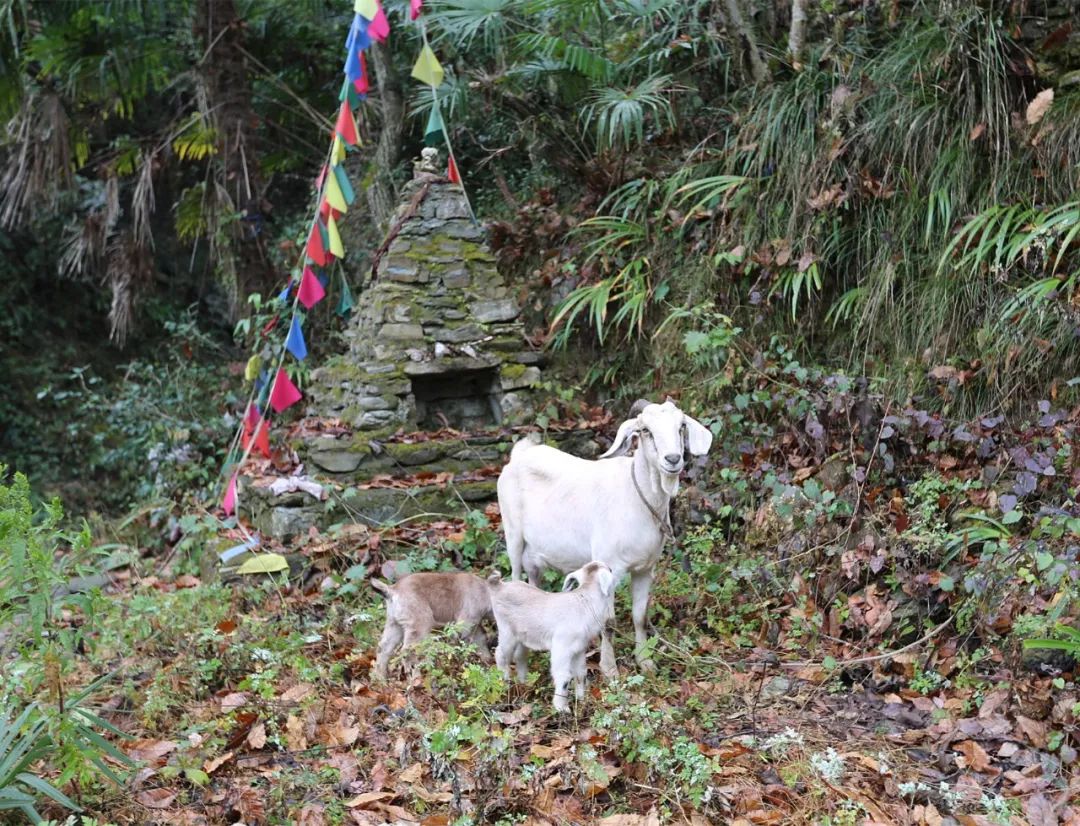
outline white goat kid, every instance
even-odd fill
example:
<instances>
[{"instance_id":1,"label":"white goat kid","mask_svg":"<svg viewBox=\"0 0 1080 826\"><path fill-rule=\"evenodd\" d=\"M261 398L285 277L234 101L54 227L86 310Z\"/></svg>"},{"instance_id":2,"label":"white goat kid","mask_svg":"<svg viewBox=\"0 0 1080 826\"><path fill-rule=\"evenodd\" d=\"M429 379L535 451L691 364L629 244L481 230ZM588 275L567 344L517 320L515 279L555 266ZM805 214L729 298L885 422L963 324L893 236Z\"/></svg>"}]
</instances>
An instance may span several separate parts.
<instances>
[{"instance_id":1,"label":"white goat kid","mask_svg":"<svg viewBox=\"0 0 1080 826\"><path fill-rule=\"evenodd\" d=\"M554 686L554 708L561 713L569 709L567 686L572 677L575 682L575 697L583 701L586 670L586 653L591 642L614 615L614 580L610 568L602 563L591 562L564 578L563 593L549 593L522 581L502 582L497 573L487 579L492 609L498 629L498 643L495 660L508 679L511 661L515 662L517 682L525 682L527 667L527 650L550 651L551 674ZM580 587L567 593L575 580Z\"/></svg>"},{"instance_id":2,"label":"white goat kid","mask_svg":"<svg viewBox=\"0 0 1080 826\"><path fill-rule=\"evenodd\" d=\"M686 455L704 456L713 442L711 432L668 400L664 404L636 403L637 415L621 424L612 447L596 461L585 460L528 440L518 441L498 481L498 495L513 579L519 579L523 570L532 584L537 585L546 567L566 573L594 560L610 567L616 583L630 573L637 662L646 671L654 666L645 656L647 608L655 571L665 539L671 530L668 520L669 502L677 493ZM618 674L609 634L605 628L601 641L601 670L607 678Z\"/></svg>"}]
</instances>

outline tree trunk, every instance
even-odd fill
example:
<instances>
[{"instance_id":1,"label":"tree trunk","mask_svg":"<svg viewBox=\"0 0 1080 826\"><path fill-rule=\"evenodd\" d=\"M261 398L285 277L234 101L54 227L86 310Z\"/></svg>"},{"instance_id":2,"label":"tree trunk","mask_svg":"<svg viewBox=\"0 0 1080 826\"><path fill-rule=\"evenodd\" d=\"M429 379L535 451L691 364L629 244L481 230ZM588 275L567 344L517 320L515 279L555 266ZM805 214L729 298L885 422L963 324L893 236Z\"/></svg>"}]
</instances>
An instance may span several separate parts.
<instances>
[{"instance_id":1,"label":"tree trunk","mask_svg":"<svg viewBox=\"0 0 1080 826\"><path fill-rule=\"evenodd\" d=\"M743 51L745 51L750 64L751 76L755 84L761 84L767 81L769 77L769 71L759 51L756 38L752 29L744 15L739 0L724 0L729 29Z\"/></svg>"},{"instance_id":2,"label":"tree trunk","mask_svg":"<svg viewBox=\"0 0 1080 826\"><path fill-rule=\"evenodd\" d=\"M404 97L400 75L394 66L389 49L384 44L374 43L370 52L375 73L381 108L381 126L375 151L369 167L371 171L365 193L371 215L380 229L384 231L397 202L397 194L392 175L393 170L400 160L405 111Z\"/></svg>"},{"instance_id":3,"label":"tree trunk","mask_svg":"<svg viewBox=\"0 0 1080 826\"><path fill-rule=\"evenodd\" d=\"M788 43L788 50L792 61L796 68L802 62L805 45L807 19L806 6L806 0L792 0L791 11L791 20Z\"/></svg>"},{"instance_id":4,"label":"tree trunk","mask_svg":"<svg viewBox=\"0 0 1080 826\"><path fill-rule=\"evenodd\" d=\"M234 0L197 0L193 30L196 40L205 49L198 68L206 98L199 103L204 115L214 126L217 136L216 203L214 224L228 214L240 214L241 219L230 224L225 245L217 247L215 265L229 295L230 313L234 319L240 314L246 295L253 291L265 292L274 286L274 272L265 252L264 213L269 209L264 200L264 185L257 161L258 149L252 131L257 120L250 102L252 90L248 68L243 53L244 25Z\"/></svg>"}]
</instances>

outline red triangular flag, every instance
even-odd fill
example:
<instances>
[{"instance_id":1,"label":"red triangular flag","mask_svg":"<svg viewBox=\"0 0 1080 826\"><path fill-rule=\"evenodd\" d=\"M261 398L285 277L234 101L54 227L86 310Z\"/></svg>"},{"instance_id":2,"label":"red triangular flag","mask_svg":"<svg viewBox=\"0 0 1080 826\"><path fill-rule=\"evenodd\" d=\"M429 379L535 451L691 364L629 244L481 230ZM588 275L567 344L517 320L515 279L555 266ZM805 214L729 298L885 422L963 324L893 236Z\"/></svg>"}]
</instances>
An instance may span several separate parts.
<instances>
[{"instance_id":1,"label":"red triangular flag","mask_svg":"<svg viewBox=\"0 0 1080 826\"><path fill-rule=\"evenodd\" d=\"M319 266L325 266L327 262L327 254L322 239L322 235L316 223L313 223L309 235L307 243L306 252L307 256Z\"/></svg>"},{"instance_id":2,"label":"red triangular flag","mask_svg":"<svg viewBox=\"0 0 1080 826\"><path fill-rule=\"evenodd\" d=\"M237 489L237 477L234 473L229 483L222 503L222 507L226 516L230 516L234 514L236 509Z\"/></svg>"},{"instance_id":3,"label":"red triangular flag","mask_svg":"<svg viewBox=\"0 0 1080 826\"><path fill-rule=\"evenodd\" d=\"M255 432L254 443L254 451L259 453L266 458L270 458L270 447L268 433L269 423L260 415L256 406L251 404L246 415L241 441L242 449L247 451L252 443L252 433Z\"/></svg>"},{"instance_id":4,"label":"red triangular flag","mask_svg":"<svg viewBox=\"0 0 1080 826\"><path fill-rule=\"evenodd\" d=\"M448 160L448 170L447 177L451 183L461 183L461 178L453 155L450 153Z\"/></svg>"},{"instance_id":5,"label":"red triangular flag","mask_svg":"<svg viewBox=\"0 0 1080 826\"><path fill-rule=\"evenodd\" d=\"M306 267L303 272L298 294L299 301L308 309L325 297L325 290L313 271L310 267Z\"/></svg>"},{"instance_id":6,"label":"red triangular flag","mask_svg":"<svg viewBox=\"0 0 1080 826\"><path fill-rule=\"evenodd\" d=\"M358 94L364 95L368 94L370 88L366 64L366 56L362 51L359 56L361 71L360 75L354 82L354 88Z\"/></svg>"},{"instance_id":7,"label":"red triangular flag","mask_svg":"<svg viewBox=\"0 0 1080 826\"><path fill-rule=\"evenodd\" d=\"M354 147L358 141L358 137L356 129L356 124L346 98L341 104L335 130L336 134L347 144Z\"/></svg>"},{"instance_id":8,"label":"red triangular flag","mask_svg":"<svg viewBox=\"0 0 1080 826\"><path fill-rule=\"evenodd\" d=\"M288 376L285 370L281 367L278 371L270 396L270 404L276 412L280 413L297 402L302 398L302 394Z\"/></svg>"}]
</instances>

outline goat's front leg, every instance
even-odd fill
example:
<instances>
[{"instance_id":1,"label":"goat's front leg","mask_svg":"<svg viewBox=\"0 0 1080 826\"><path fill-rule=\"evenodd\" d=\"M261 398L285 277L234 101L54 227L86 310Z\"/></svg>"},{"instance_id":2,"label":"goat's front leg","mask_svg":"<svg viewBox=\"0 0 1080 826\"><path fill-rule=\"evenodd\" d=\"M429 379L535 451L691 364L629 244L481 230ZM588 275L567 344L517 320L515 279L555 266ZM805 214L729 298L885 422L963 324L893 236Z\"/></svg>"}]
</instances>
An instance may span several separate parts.
<instances>
[{"instance_id":1,"label":"goat's front leg","mask_svg":"<svg viewBox=\"0 0 1080 826\"><path fill-rule=\"evenodd\" d=\"M647 642L646 623L647 612L654 573L652 569L631 573L632 616L635 633L635 657L642 671L651 673L656 670L655 663L645 655L645 647Z\"/></svg>"},{"instance_id":2,"label":"goat's front leg","mask_svg":"<svg viewBox=\"0 0 1080 826\"><path fill-rule=\"evenodd\" d=\"M568 684L574 673L572 658L566 651L553 647L551 653L551 674L554 686L554 693L553 704L556 711L562 713L569 710L568 691Z\"/></svg>"}]
</instances>

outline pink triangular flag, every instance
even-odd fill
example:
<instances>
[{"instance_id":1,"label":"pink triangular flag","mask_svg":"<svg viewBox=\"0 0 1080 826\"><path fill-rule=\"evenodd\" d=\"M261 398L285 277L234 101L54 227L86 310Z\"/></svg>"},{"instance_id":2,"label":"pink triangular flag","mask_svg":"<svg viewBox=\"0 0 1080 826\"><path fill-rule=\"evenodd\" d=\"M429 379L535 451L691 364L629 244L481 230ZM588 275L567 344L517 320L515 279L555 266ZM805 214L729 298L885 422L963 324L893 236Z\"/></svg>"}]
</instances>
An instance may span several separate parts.
<instances>
[{"instance_id":1,"label":"pink triangular flag","mask_svg":"<svg viewBox=\"0 0 1080 826\"><path fill-rule=\"evenodd\" d=\"M222 507L226 516L230 516L234 514L236 509L237 487L237 477L234 473L229 483L222 503Z\"/></svg>"},{"instance_id":2,"label":"pink triangular flag","mask_svg":"<svg viewBox=\"0 0 1080 826\"><path fill-rule=\"evenodd\" d=\"M321 190L328 170L328 166L324 163L314 185L316 190Z\"/></svg>"},{"instance_id":3,"label":"pink triangular flag","mask_svg":"<svg viewBox=\"0 0 1080 826\"><path fill-rule=\"evenodd\" d=\"M310 267L305 267L302 277L298 293L299 300L307 310L324 298L325 294L325 290L313 271Z\"/></svg>"},{"instance_id":4,"label":"pink triangular flag","mask_svg":"<svg viewBox=\"0 0 1080 826\"><path fill-rule=\"evenodd\" d=\"M288 376L284 368L279 368L270 396L270 404L276 412L280 413L297 402L302 398L302 394Z\"/></svg>"},{"instance_id":5,"label":"pink triangular flag","mask_svg":"<svg viewBox=\"0 0 1080 826\"><path fill-rule=\"evenodd\" d=\"M410 19L414 20L418 18L421 12L423 0L410 0Z\"/></svg>"},{"instance_id":6,"label":"pink triangular flag","mask_svg":"<svg viewBox=\"0 0 1080 826\"><path fill-rule=\"evenodd\" d=\"M390 32L389 24L381 4L379 4L376 14L369 24L368 29L369 35L374 39L380 42L385 42Z\"/></svg>"}]
</instances>

